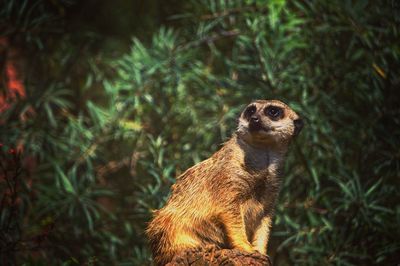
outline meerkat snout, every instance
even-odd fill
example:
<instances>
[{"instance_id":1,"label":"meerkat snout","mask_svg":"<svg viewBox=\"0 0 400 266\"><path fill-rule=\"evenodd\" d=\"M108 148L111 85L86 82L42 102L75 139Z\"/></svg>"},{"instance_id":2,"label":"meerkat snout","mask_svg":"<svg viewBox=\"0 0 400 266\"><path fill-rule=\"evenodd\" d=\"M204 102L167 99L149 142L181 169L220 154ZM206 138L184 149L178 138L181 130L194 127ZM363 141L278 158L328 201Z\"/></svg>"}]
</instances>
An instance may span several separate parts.
<instances>
[{"instance_id":1,"label":"meerkat snout","mask_svg":"<svg viewBox=\"0 0 400 266\"><path fill-rule=\"evenodd\" d=\"M255 114L250 117L249 126L249 130L252 131L262 130L263 129L262 126L261 120L259 115L258 115Z\"/></svg>"}]
</instances>

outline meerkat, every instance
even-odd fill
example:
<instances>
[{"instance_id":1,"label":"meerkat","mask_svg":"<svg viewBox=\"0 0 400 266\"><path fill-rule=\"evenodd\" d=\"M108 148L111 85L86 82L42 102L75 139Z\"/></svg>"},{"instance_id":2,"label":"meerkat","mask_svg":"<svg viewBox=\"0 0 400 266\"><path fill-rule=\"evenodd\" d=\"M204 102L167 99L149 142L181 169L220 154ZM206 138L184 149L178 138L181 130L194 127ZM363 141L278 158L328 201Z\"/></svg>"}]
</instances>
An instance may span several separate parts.
<instances>
[{"instance_id":1,"label":"meerkat","mask_svg":"<svg viewBox=\"0 0 400 266\"><path fill-rule=\"evenodd\" d=\"M146 231L153 254L154 262L158 265L164 265L172 260L173 256L182 250L213 245L222 249L237 249L247 252L259 252L266 255L269 235L275 205L280 185L280 173L288 147L292 139L299 133L303 126L302 119L288 106L279 100L256 100L248 105L240 115L236 132L221 148L209 158L190 168L177 178L176 183L172 186L170 196L164 207L154 213L154 216Z\"/></svg>"}]
</instances>

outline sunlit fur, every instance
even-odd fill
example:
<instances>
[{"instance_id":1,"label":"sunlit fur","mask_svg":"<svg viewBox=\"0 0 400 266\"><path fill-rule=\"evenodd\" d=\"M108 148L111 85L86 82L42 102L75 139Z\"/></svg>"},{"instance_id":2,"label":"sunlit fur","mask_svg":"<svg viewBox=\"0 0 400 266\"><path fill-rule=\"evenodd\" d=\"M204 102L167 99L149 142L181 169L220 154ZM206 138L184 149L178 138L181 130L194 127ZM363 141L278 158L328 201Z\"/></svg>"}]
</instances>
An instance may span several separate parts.
<instances>
[{"instance_id":1,"label":"sunlit fur","mask_svg":"<svg viewBox=\"0 0 400 266\"><path fill-rule=\"evenodd\" d=\"M269 130L253 132L249 131L249 123L242 113L239 118L237 131L223 146L220 150L204 161L190 168L177 178L177 183L171 187L171 195L163 208L155 212L146 232L152 249L154 260L157 265L163 265L170 261L176 253L186 249L208 245L214 245L218 248L233 248L248 252L258 252L266 254L269 233L272 222L273 211L279 188L279 171L282 165L288 144L293 137L294 129L293 120L298 119L298 115L282 102L274 100L259 100L252 103L261 117L262 125ZM283 118L275 122L263 113L264 108L271 104L282 107L284 111Z\"/></svg>"}]
</instances>

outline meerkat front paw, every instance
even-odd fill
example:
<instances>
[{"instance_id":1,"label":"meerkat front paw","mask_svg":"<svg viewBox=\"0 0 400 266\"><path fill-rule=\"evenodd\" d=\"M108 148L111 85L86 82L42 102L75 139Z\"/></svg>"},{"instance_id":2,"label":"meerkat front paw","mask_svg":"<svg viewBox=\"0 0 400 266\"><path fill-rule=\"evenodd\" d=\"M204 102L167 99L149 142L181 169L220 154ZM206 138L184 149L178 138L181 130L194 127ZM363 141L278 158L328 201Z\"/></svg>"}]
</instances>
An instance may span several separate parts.
<instances>
[{"instance_id":1,"label":"meerkat front paw","mask_svg":"<svg viewBox=\"0 0 400 266\"><path fill-rule=\"evenodd\" d=\"M253 246L249 243L243 243L240 245L238 245L233 248L250 253L252 253L256 252L256 251Z\"/></svg>"}]
</instances>

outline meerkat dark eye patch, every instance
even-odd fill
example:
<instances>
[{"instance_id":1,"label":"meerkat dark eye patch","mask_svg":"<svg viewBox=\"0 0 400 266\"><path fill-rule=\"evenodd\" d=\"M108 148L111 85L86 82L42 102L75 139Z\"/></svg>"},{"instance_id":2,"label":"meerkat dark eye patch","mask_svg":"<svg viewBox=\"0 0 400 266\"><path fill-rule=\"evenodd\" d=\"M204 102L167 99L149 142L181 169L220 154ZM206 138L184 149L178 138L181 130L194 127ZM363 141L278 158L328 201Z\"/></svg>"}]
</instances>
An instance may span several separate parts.
<instances>
[{"instance_id":1,"label":"meerkat dark eye patch","mask_svg":"<svg viewBox=\"0 0 400 266\"><path fill-rule=\"evenodd\" d=\"M266 115L273 120L276 120L274 121L281 119L283 116L284 112L282 108L275 106L269 106L264 109L265 116Z\"/></svg>"},{"instance_id":2,"label":"meerkat dark eye patch","mask_svg":"<svg viewBox=\"0 0 400 266\"><path fill-rule=\"evenodd\" d=\"M256 107L255 105L251 105L247 107L244 112L244 116L249 119L251 116L252 115L256 112Z\"/></svg>"}]
</instances>

